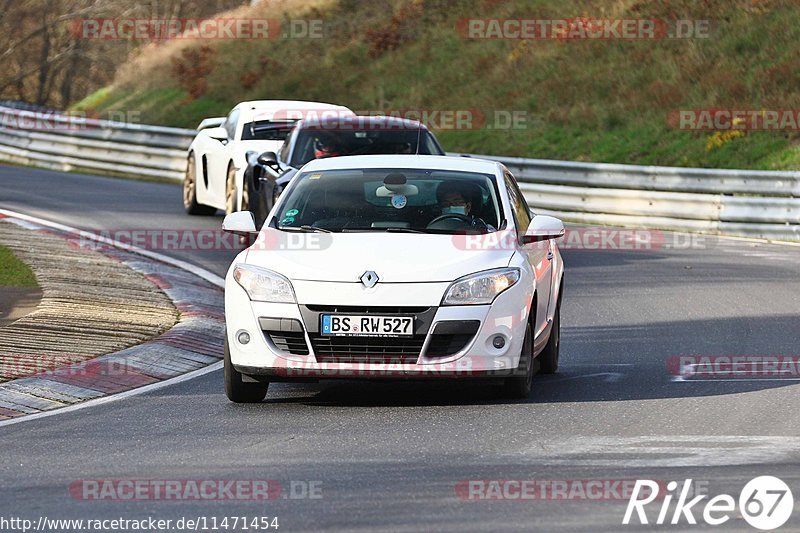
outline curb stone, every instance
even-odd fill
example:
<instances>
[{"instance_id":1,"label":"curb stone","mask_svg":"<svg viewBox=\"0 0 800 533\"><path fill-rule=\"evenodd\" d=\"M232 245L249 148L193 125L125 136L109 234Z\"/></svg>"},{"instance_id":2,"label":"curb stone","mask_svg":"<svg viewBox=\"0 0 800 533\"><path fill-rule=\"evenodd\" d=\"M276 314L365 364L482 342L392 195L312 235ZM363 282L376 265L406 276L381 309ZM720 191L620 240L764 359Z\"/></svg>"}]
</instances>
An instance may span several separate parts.
<instances>
[{"instance_id":1,"label":"curb stone","mask_svg":"<svg viewBox=\"0 0 800 533\"><path fill-rule=\"evenodd\" d=\"M161 289L181 315L178 322L170 329L158 336L140 344L97 357L26 377L0 383L0 420L38 413L129 390L200 369L221 360L223 351L224 321L224 306L223 291L218 287L186 271L131 252L105 246L102 253L141 274ZM5 221L13 222L28 229L42 231L65 238L67 234L4 216Z\"/></svg>"}]
</instances>

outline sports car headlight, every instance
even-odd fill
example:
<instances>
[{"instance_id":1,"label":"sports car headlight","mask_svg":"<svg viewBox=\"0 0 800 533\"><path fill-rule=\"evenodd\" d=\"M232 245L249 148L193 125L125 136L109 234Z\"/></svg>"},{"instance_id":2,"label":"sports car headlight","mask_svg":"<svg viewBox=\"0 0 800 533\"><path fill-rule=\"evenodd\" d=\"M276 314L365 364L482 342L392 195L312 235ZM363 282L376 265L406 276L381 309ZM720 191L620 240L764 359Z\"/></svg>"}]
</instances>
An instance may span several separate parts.
<instances>
[{"instance_id":1,"label":"sports car headlight","mask_svg":"<svg viewBox=\"0 0 800 533\"><path fill-rule=\"evenodd\" d=\"M441 305L472 305L491 304L498 295L518 282L521 276L518 268L502 268L480 272L463 277L453 282L446 292Z\"/></svg>"},{"instance_id":2,"label":"sports car headlight","mask_svg":"<svg viewBox=\"0 0 800 533\"><path fill-rule=\"evenodd\" d=\"M233 276L237 283L245 290L252 301L257 301L279 303L297 303L290 281L282 275L267 269L244 264L239 264L234 267Z\"/></svg>"}]
</instances>

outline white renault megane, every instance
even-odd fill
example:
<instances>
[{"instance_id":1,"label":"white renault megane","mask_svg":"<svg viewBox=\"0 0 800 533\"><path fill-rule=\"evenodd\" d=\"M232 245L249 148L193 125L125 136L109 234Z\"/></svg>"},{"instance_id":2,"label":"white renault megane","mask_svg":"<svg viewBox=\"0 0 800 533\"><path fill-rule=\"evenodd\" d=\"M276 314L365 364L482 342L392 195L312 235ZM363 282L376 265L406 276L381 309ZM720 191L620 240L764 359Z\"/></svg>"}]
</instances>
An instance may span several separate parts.
<instances>
[{"instance_id":1,"label":"white renault megane","mask_svg":"<svg viewBox=\"0 0 800 533\"><path fill-rule=\"evenodd\" d=\"M258 402L264 399L270 382L330 378L502 378L509 397L528 397L534 372L553 373L558 366L563 264L555 239L565 234L561 220L531 213L513 175L500 163L480 159L409 155L379 155L314 160L303 167L280 198L251 247L241 252L234 260L225 279L226 334L224 376L226 394L233 402ZM256 234L251 212L239 212L226 216L222 229L242 235Z\"/></svg>"}]
</instances>

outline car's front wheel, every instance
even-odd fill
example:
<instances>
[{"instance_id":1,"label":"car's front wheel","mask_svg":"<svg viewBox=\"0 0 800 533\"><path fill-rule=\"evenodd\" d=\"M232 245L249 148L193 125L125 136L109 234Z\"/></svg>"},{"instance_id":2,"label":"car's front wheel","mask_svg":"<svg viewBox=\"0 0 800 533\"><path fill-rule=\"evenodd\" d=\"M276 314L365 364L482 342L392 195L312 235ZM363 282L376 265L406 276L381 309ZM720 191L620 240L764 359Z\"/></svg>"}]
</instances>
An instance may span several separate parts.
<instances>
[{"instance_id":1,"label":"car's front wheel","mask_svg":"<svg viewBox=\"0 0 800 533\"><path fill-rule=\"evenodd\" d=\"M227 335L224 344L224 386L226 395L230 401L237 403L257 403L262 401L266 396L269 384L268 382L250 383L243 382L241 373L236 370L232 365L228 343Z\"/></svg>"},{"instance_id":2,"label":"car's front wheel","mask_svg":"<svg viewBox=\"0 0 800 533\"><path fill-rule=\"evenodd\" d=\"M534 372L533 343L530 322L528 322L522 348L518 367L514 376L505 379L504 387L506 396L515 399L526 399L530 396Z\"/></svg>"},{"instance_id":3,"label":"car's front wheel","mask_svg":"<svg viewBox=\"0 0 800 533\"><path fill-rule=\"evenodd\" d=\"M546 345L538 357L540 361L540 372L544 374L553 374L557 371L559 362L560 342L560 314L561 300L559 298L554 315L550 336Z\"/></svg>"},{"instance_id":4,"label":"car's front wheel","mask_svg":"<svg viewBox=\"0 0 800 533\"><path fill-rule=\"evenodd\" d=\"M226 215L238 211L237 201L238 203L238 193L236 185L236 170L232 163L228 166L226 181L226 202L225 200Z\"/></svg>"}]
</instances>

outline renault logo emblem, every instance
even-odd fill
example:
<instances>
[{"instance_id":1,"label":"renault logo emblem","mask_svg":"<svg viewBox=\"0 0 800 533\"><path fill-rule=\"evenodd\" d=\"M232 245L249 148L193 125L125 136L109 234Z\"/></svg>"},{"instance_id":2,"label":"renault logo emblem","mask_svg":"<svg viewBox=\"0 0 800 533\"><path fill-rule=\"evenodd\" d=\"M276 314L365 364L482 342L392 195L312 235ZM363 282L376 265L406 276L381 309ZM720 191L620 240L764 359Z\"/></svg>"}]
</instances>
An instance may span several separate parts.
<instances>
[{"instance_id":1,"label":"renault logo emblem","mask_svg":"<svg viewBox=\"0 0 800 533\"><path fill-rule=\"evenodd\" d=\"M366 288L370 288L374 287L379 280L378 275L373 271L366 271L359 279Z\"/></svg>"}]
</instances>

